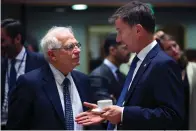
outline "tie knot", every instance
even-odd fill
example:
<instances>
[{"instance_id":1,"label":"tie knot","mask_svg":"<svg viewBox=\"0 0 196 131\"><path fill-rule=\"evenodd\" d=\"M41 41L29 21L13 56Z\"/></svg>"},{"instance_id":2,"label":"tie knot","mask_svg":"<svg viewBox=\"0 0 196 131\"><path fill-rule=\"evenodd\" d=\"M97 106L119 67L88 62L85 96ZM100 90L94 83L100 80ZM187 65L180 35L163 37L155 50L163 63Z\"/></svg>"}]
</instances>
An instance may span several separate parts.
<instances>
[{"instance_id":1,"label":"tie knot","mask_svg":"<svg viewBox=\"0 0 196 131\"><path fill-rule=\"evenodd\" d=\"M140 59L136 56L138 55L136 55L133 60L132 63L137 63L139 60Z\"/></svg>"},{"instance_id":2,"label":"tie knot","mask_svg":"<svg viewBox=\"0 0 196 131\"><path fill-rule=\"evenodd\" d=\"M120 72L118 68L116 71L116 74L120 74Z\"/></svg>"},{"instance_id":3,"label":"tie knot","mask_svg":"<svg viewBox=\"0 0 196 131\"><path fill-rule=\"evenodd\" d=\"M132 61L131 66L135 68L137 63L139 61L139 57L138 59L137 54Z\"/></svg>"},{"instance_id":4,"label":"tie knot","mask_svg":"<svg viewBox=\"0 0 196 131\"><path fill-rule=\"evenodd\" d=\"M68 86L70 81L69 80L68 78L65 78L62 84L64 85L62 86Z\"/></svg>"}]
</instances>

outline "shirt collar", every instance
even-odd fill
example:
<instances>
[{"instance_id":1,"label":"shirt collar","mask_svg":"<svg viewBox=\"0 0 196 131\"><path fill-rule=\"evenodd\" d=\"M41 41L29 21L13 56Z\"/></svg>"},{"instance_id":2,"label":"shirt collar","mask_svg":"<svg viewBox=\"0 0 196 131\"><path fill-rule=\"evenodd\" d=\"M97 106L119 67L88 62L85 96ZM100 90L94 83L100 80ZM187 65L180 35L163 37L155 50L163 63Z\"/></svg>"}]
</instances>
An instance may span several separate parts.
<instances>
[{"instance_id":1,"label":"shirt collar","mask_svg":"<svg viewBox=\"0 0 196 131\"><path fill-rule=\"evenodd\" d=\"M152 48L157 44L157 41L155 40L149 44L138 53L137 56L141 61L143 61Z\"/></svg>"},{"instance_id":2,"label":"shirt collar","mask_svg":"<svg viewBox=\"0 0 196 131\"><path fill-rule=\"evenodd\" d=\"M26 50L23 45L21 52L20 50L20 52L16 57L15 59L18 60L23 60L24 55L25 55Z\"/></svg>"},{"instance_id":3,"label":"shirt collar","mask_svg":"<svg viewBox=\"0 0 196 131\"><path fill-rule=\"evenodd\" d=\"M65 78L69 78L67 79L71 80L71 73L67 73L69 74L66 76L65 76L57 69L51 64L49 62L49 65L51 69L55 79L57 82L57 84L58 82L61 86Z\"/></svg>"},{"instance_id":4,"label":"shirt collar","mask_svg":"<svg viewBox=\"0 0 196 131\"><path fill-rule=\"evenodd\" d=\"M112 71L113 72L115 73L118 68L111 62L107 59L104 59L104 64L108 66Z\"/></svg>"}]
</instances>

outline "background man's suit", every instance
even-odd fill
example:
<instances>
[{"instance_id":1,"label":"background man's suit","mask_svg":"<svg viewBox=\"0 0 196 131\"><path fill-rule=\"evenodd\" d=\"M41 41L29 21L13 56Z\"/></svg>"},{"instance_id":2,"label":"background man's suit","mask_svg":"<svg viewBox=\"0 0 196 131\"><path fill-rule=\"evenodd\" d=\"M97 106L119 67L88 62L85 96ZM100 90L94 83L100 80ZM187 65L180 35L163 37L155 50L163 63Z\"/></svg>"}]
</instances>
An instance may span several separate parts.
<instances>
[{"instance_id":1,"label":"background man's suit","mask_svg":"<svg viewBox=\"0 0 196 131\"><path fill-rule=\"evenodd\" d=\"M44 55L42 55L38 53L31 52L27 50L26 49L27 54L26 59L25 69L25 73L29 72L30 71L38 68L45 64L46 62L43 56ZM8 65L8 60L6 58L2 58L1 65L1 103L3 103L4 98L5 86L6 72ZM2 104L1 105L2 107Z\"/></svg>"},{"instance_id":2,"label":"background man's suit","mask_svg":"<svg viewBox=\"0 0 196 131\"><path fill-rule=\"evenodd\" d=\"M125 80L125 75L121 73L120 75L122 80L120 81L122 82L117 81L117 80L109 67L103 63L99 66L99 67L94 70L90 75L90 79L91 87L94 91L95 93L94 97L95 101L105 99L111 99L110 95L112 94L117 100L119 96L122 89L123 84Z\"/></svg>"},{"instance_id":3,"label":"background man's suit","mask_svg":"<svg viewBox=\"0 0 196 131\"><path fill-rule=\"evenodd\" d=\"M133 80L130 88L125 97L123 107L124 107L123 118L122 123L118 125L118 129L128 130L135 129L160 129L158 130L167 129L177 129L182 121L184 114L184 93L183 86L181 78L180 70L177 64L168 56L161 50L158 43L147 55L143 61Z\"/></svg>"},{"instance_id":4,"label":"background man's suit","mask_svg":"<svg viewBox=\"0 0 196 131\"><path fill-rule=\"evenodd\" d=\"M54 130L64 130L65 128L64 124L65 118L64 120L64 115L57 88L54 77L50 68L47 64L46 65L33 71L19 77L16 90L14 91L9 104L9 108L8 121L6 128L9 129L30 129L49 130L53 129ZM89 86L89 80L87 76L77 71L72 71L71 74L73 78L74 82L76 86L82 103L85 101L90 102L91 94ZM84 106L83 108L84 112L86 109Z\"/></svg>"}]
</instances>

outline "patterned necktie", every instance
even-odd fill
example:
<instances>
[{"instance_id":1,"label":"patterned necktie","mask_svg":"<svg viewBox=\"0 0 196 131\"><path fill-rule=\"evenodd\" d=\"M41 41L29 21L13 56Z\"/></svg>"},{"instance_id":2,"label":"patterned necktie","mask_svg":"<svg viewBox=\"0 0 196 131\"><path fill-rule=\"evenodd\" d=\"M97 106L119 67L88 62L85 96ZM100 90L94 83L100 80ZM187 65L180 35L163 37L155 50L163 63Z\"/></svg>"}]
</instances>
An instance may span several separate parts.
<instances>
[{"instance_id":1,"label":"patterned necktie","mask_svg":"<svg viewBox=\"0 0 196 131\"><path fill-rule=\"evenodd\" d=\"M16 71L15 66L16 60L14 59L12 59L11 62L10 74L9 83L9 91L15 87L16 81Z\"/></svg>"},{"instance_id":2,"label":"patterned necktie","mask_svg":"<svg viewBox=\"0 0 196 131\"><path fill-rule=\"evenodd\" d=\"M124 101L124 99L128 90L130 84L133 76L134 71L137 65L137 63L139 60L140 59L136 56L138 55L136 55L133 60L130 67L128 74L126 78L125 85L124 83L123 89L119 98L117 102L118 107L119 106L123 106L122 105ZM115 126L113 123L112 125L109 121L108 125L107 130L114 130Z\"/></svg>"},{"instance_id":3,"label":"patterned necktie","mask_svg":"<svg viewBox=\"0 0 196 131\"><path fill-rule=\"evenodd\" d=\"M65 78L63 82L63 86L64 84L63 89L64 98L65 114L65 124L66 130L74 130L74 126L73 113L71 101L69 90L68 86L70 82L68 78Z\"/></svg>"}]
</instances>

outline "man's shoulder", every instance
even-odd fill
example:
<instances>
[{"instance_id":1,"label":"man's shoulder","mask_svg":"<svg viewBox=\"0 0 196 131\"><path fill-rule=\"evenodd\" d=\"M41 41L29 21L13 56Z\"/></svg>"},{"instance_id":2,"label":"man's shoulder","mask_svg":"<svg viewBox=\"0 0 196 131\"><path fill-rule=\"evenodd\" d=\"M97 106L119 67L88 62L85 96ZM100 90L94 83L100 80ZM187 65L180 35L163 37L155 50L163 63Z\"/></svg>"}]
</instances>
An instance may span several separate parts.
<instances>
[{"instance_id":1,"label":"man's shoulder","mask_svg":"<svg viewBox=\"0 0 196 131\"><path fill-rule=\"evenodd\" d=\"M42 74L43 76L42 68L44 67L42 66L38 68L30 71L20 76L22 77L22 78L28 81L37 81L41 76Z\"/></svg>"},{"instance_id":2,"label":"man's shoulder","mask_svg":"<svg viewBox=\"0 0 196 131\"><path fill-rule=\"evenodd\" d=\"M102 64L96 68L92 71L90 75L92 76L93 75L98 75L102 76L108 74L109 69L110 68L106 66L108 65Z\"/></svg>"},{"instance_id":3,"label":"man's shoulder","mask_svg":"<svg viewBox=\"0 0 196 131\"><path fill-rule=\"evenodd\" d=\"M31 58L32 59L41 61L45 61L44 55L41 53L36 52L32 52L27 50L27 55L28 57L26 58Z\"/></svg>"},{"instance_id":4,"label":"man's shoulder","mask_svg":"<svg viewBox=\"0 0 196 131\"><path fill-rule=\"evenodd\" d=\"M163 51L159 51L157 55L154 60L154 62L161 64L167 63L170 62L168 63L173 63L177 64L175 60Z\"/></svg>"}]
</instances>

